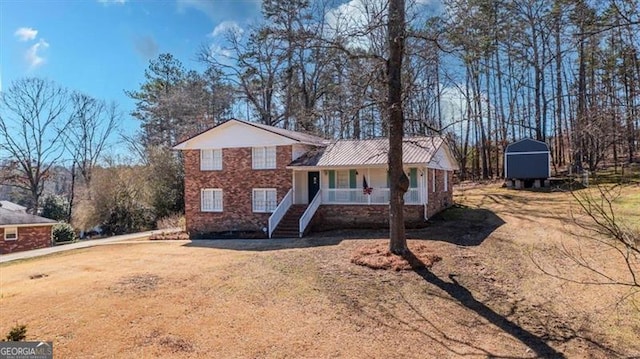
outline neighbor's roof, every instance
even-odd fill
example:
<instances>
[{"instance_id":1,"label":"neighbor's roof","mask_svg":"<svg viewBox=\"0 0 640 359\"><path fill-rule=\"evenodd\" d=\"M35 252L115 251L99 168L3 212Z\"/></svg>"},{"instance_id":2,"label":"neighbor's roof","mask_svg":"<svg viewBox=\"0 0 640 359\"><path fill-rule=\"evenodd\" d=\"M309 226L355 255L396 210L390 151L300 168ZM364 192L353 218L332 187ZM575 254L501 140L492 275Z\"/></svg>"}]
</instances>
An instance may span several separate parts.
<instances>
[{"instance_id":1,"label":"neighbor's roof","mask_svg":"<svg viewBox=\"0 0 640 359\"><path fill-rule=\"evenodd\" d=\"M376 138L378 139L358 140L339 140L332 143L325 148L320 148L309 152L292 162L290 166L336 167L345 166L376 165L387 165L388 161L389 141L387 138ZM439 137L414 137L403 139L403 163L408 164L416 164L429 163L444 141Z\"/></svg>"},{"instance_id":2,"label":"neighbor's roof","mask_svg":"<svg viewBox=\"0 0 640 359\"><path fill-rule=\"evenodd\" d=\"M8 209L0 208L0 226L15 225L27 225L32 224L36 225L47 224L53 224L57 223L57 221L42 217L30 214L20 212L16 212Z\"/></svg>"},{"instance_id":3,"label":"neighbor's roof","mask_svg":"<svg viewBox=\"0 0 640 359\"><path fill-rule=\"evenodd\" d=\"M3 208L12 211L25 212L27 208L25 207L9 201L1 200L0 201L0 208Z\"/></svg>"},{"instance_id":4,"label":"neighbor's roof","mask_svg":"<svg viewBox=\"0 0 640 359\"><path fill-rule=\"evenodd\" d=\"M236 119L230 119L228 120L188 138L173 146L174 149L179 149L181 145L218 128L229 123L235 122L255 127L262 130L273 133L304 144L319 145L325 146L329 140L316 136L301 132L289 130L273 126Z\"/></svg>"}]
</instances>

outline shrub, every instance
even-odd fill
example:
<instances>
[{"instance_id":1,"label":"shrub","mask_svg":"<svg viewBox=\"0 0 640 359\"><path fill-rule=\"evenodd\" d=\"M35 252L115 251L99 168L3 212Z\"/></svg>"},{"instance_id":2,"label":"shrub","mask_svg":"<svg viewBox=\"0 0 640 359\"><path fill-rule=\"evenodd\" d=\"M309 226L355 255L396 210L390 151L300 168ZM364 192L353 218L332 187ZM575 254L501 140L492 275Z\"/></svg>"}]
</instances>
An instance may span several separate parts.
<instances>
[{"instance_id":1,"label":"shrub","mask_svg":"<svg viewBox=\"0 0 640 359\"><path fill-rule=\"evenodd\" d=\"M53 226L52 235L53 239L55 243L70 242L75 241L76 239L75 231L71 225L67 223L60 223Z\"/></svg>"},{"instance_id":2,"label":"shrub","mask_svg":"<svg viewBox=\"0 0 640 359\"><path fill-rule=\"evenodd\" d=\"M184 231L186 227L185 216L179 213L176 213L162 218L157 221L157 229L168 229L179 228Z\"/></svg>"},{"instance_id":3,"label":"shrub","mask_svg":"<svg viewBox=\"0 0 640 359\"><path fill-rule=\"evenodd\" d=\"M46 197L42 206L42 216L46 218L52 219L58 221L63 220L67 220L69 206L67 201L63 197L54 195L50 195Z\"/></svg>"},{"instance_id":4,"label":"shrub","mask_svg":"<svg viewBox=\"0 0 640 359\"><path fill-rule=\"evenodd\" d=\"M8 341L22 341L26 339L26 334L27 332L26 325L17 325L11 329L5 338Z\"/></svg>"}]
</instances>

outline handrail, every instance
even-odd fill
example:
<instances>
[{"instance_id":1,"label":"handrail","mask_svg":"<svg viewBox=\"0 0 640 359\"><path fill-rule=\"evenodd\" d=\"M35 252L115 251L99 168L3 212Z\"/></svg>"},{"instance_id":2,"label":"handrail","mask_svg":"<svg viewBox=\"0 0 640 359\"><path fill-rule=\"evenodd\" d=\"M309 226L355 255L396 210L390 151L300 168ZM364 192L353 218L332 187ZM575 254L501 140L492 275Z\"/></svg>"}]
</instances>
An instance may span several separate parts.
<instances>
[{"instance_id":1,"label":"handrail","mask_svg":"<svg viewBox=\"0 0 640 359\"><path fill-rule=\"evenodd\" d=\"M321 189L320 189L313 199L309 204L305 211L299 220L299 237L302 238L304 232L311 221L314 215L322 202Z\"/></svg>"},{"instance_id":2,"label":"handrail","mask_svg":"<svg viewBox=\"0 0 640 359\"><path fill-rule=\"evenodd\" d=\"M322 203L327 204L363 205L374 205L389 204L390 188L373 188L369 194L365 194L361 188L351 188L349 189L325 189L322 195L323 196ZM405 204L422 204L423 202L420 188L410 188L404 195Z\"/></svg>"},{"instance_id":3,"label":"handrail","mask_svg":"<svg viewBox=\"0 0 640 359\"><path fill-rule=\"evenodd\" d=\"M293 195L292 189L290 189L276 208L269 218L268 225L268 235L270 239L273 232L279 223L286 214L291 206L293 202Z\"/></svg>"}]
</instances>

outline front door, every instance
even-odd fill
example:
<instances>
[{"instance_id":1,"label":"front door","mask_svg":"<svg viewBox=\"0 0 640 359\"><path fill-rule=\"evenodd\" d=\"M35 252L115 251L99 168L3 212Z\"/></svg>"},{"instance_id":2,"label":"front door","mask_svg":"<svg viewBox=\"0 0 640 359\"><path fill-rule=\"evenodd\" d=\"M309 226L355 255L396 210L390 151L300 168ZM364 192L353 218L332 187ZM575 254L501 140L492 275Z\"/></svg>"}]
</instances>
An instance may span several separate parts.
<instances>
[{"instance_id":1,"label":"front door","mask_svg":"<svg viewBox=\"0 0 640 359\"><path fill-rule=\"evenodd\" d=\"M319 181L320 177L320 173L318 172L308 172L308 192L309 196L308 199L309 203L310 203L318 192L320 188L320 184Z\"/></svg>"}]
</instances>

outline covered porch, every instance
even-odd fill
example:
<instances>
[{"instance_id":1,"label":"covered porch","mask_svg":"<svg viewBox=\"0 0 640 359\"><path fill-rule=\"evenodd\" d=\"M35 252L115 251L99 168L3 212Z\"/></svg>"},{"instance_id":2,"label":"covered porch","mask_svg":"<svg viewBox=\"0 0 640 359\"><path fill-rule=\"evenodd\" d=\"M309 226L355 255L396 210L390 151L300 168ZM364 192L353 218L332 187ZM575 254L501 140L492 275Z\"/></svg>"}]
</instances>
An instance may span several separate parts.
<instances>
[{"instance_id":1,"label":"covered porch","mask_svg":"<svg viewBox=\"0 0 640 359\"><path fill-rule=\"evenodd\" d=\"M385 205L389 203L390 194L388 172L386 166L376 167L340 168L327 168L323 169L313 168L297 169L293 171L293 204L310 204L319 192L318 201L322 204L357 205ZM410 180L410 187L404 197L406 205L421 205L426 203L427 182L426 167L405 167L405 171Z\"/></svg>"}]
</instances>

